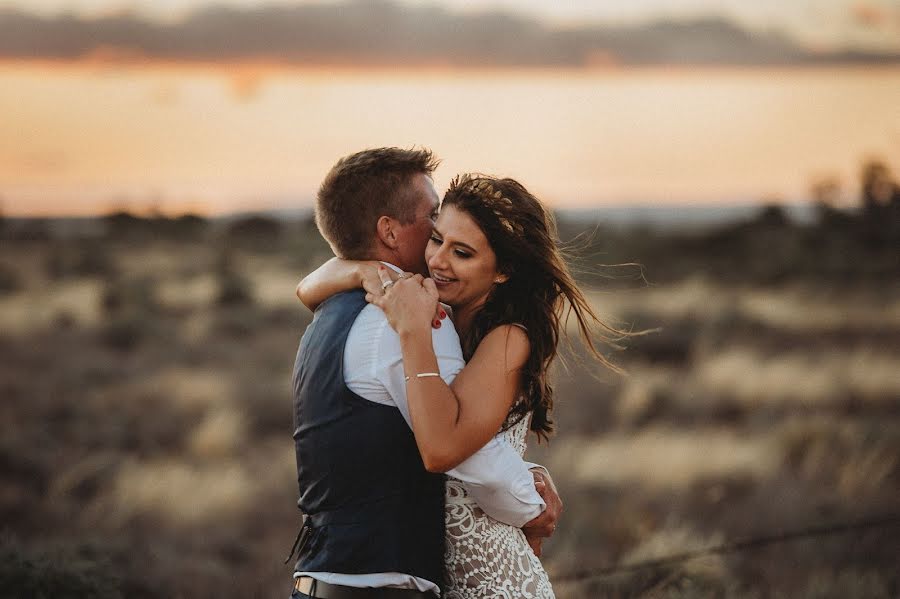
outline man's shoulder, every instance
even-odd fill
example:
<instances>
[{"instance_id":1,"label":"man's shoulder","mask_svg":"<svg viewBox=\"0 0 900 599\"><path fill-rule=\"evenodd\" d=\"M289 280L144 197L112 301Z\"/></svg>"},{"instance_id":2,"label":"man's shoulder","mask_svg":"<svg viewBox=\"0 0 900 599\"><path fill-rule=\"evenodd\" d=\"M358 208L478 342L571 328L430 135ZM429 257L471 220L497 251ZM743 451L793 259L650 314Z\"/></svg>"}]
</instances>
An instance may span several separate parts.
<instances>
[{"instance_id":1,"label":"man's shoulder","mask_svg":"<svg viewBox=\"0 0 900 599\"><path fill-rule=\"evenodd\" d=\"M386 334L389 335L393 332L383 311L373 304L366 304L356 316L355 320L350 330L347 343L351 345L366 344L370 344L381 345Z\"/></svg>"},{"instance_id":2,"label":"man's shoulder","mask_svg":"<svg viewBox=\"0 0 900 599\"><path fill-rule=\"evenodd\" d=\"M355 309L359 308L360 304L365 304L365 292L360 289L353 289L337 293L326 299L317 307L316 312L322 312L346 309Z\"/></svg>"}]
</instances>

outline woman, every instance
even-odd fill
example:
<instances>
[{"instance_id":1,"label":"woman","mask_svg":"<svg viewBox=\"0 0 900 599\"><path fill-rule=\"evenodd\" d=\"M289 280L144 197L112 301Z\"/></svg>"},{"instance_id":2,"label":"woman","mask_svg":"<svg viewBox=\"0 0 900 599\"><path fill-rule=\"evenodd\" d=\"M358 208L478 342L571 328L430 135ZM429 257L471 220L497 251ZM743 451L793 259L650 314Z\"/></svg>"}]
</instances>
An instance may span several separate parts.
<instances>
[{"instance_id":1,"label":"woman","mask_svg":"<svg viewBox=\"0 0 900 599\"><path fill-rule=\"evenodd\" d=\"M372 267L366 281L367 299L381 307L400 336L407 379L407 399L417 444L428 469L448 469L461 462L499 433L523 454L528 430L545 439L551 431L552 389L548 381L548 367L555 356L560 333L564 328L563 308L575 314L581 336L599 362L609 365L590 340L591 323L610 333L620 333L600 322L574 281L556 245L554 223L544 206L519 183L511 179L464 175L455 179L446 193L425 255L431 278L407 277L395 281L387 269ZM554 597L548 578L522 530L487 517L467 496L463 485L450 477L447 486L447 598L498 596ZM453 308L453 321L460 335L466 366L449 387L439 376L430 330L439 300ZM301 290L301 298L307 306L320 303L323 290L334 294L334 278L331 283Z\"/></svg>"}]
</instances>

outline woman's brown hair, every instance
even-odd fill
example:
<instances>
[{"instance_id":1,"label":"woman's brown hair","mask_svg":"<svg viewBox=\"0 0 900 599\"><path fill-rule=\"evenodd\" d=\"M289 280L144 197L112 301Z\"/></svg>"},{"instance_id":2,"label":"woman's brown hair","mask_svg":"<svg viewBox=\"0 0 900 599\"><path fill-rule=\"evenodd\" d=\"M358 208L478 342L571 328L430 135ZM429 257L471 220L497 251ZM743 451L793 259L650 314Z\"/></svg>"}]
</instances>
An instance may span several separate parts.
<instances>
[{"instance_id":1,"label":"woman's brown hair","mask_svg":"<svg viewBox=\"0 0 900 599\"><path fill-rule=\"evenodd\" d=\"M548 378L548 369L558 350L558 342L569 316L574 313L582 340L596 360L616 371L621 370L608 361L598 349L592 338L598 331L606 339L628 335L601 321L576 283L559 248L555 223L551 215L538 199L514 179L465 174L454 179L444 197L442 206L451 205L471 216L483 231L497 257L497 270L508 276L508 281L495 286L462 338L463 356L469 361L480 342L491 330L505 323L526 326L531 351L521 373L521 389L523 400L515 404L506 423L507 428L533 411L530 428L542 439L554 431L550 414L553 404L553 390Z\"/></svg>"}]
</instances>

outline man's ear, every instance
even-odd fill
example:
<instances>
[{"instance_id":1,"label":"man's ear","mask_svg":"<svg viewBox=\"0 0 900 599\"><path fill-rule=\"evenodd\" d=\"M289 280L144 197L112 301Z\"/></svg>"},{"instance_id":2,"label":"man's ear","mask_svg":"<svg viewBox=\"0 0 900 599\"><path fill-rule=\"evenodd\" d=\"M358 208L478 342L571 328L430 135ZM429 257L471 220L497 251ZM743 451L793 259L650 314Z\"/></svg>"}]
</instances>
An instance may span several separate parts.
<instances>
[{"instance_id":1,"label":"man's ear","mask_svg":"<svg viewBox=\"0 0 900 599\"><path fill-rule=\"evenodd\" d=\"M376 231L379 241L385 246L391 249L396 249L398 245L397 234L397 227L400 223L395 219L384 215L378 218L376 225Z\"/></svg>"}]
</instances>

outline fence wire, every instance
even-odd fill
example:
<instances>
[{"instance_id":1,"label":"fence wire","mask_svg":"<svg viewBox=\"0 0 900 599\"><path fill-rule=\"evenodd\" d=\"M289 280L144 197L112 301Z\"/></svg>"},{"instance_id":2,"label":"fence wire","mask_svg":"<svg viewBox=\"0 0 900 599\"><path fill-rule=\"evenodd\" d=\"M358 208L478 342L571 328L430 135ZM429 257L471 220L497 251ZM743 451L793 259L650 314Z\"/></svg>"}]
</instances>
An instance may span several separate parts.
<instances>
[{"instance_id":1,"label":"fence wire","mask_svg":"<svg viewBox=\"0 0 900 599\"><path fill-rule=\"evenodd\" d=\"M779 543L851 532L879 527L892 527L900 525L900 514L870 517L854 521L807 528L754 537L653 559L569 573L552 577L553 584L567 584L588 582L621 573L631 572L689 561L697 558L745 551Z\"/></svg>"}]
</instances>

